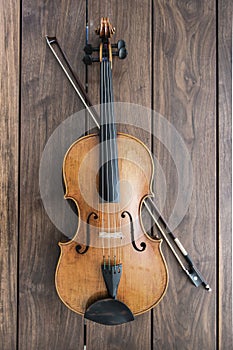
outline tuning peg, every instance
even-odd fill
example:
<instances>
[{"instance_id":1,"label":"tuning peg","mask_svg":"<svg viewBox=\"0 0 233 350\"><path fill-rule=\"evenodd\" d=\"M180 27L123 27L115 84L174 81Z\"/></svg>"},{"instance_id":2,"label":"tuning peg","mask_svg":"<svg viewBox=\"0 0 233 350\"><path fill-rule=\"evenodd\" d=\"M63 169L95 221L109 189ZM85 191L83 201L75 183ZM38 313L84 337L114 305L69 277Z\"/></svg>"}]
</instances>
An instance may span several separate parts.
<instances>
[{"instance_id":1,"label":"tuning peg","mask_svg":"<svg viewBox=\"0 0 233 350\"><path fill-rule=\"evenodd\" d=\"M123 48L120 48L118 53L119 59L125 59L128 53L125 47L121 47Z\"/></svg>"},{"instance_id":2,"label":"tuning peg","mask_svg":"<svg viewBox=\"0 0 233 350\"><path fill-rule=\"evenodd\" d=\"M99 57L92 57L89 55L85 55L83 58L83 63L84 61L85 65L90 65L94 62L99 62Z\"/></svg>"},{"instance_id":3,"label":"tuning peg","mask_svg":"<svg viewBox=\"0 0 233 350\"><path fill-rule=\"evenodd\" d=\"M84 51L87 55L91 55L93 53L93 49L91 44L88 44L84 47Z\"/></svg>"},{"instance_id":4,"label":"tuning peg","mask_svg":"<svg viewBox=\"0 0 233 350\"><path fill-rule=\"evenodd\" d=\"M121 49L116 52L114 52L113 51L112 56L117 56L121 59L125 59L128 53L125 47L122 47Z\"/></svg>"},{"instance_id":5,"label":"tuning peg","mask_svg":"<svg viewBox=\"0 0 233 350\"><path fill-rule=\"evenodd\" d=\"M125 41L124 40L120 40L115 44L110 45L113 47L111 48L117 48L119 50L123 47L127 46L126 45Z\"/></svg>"},{"instance_id":6,"label":"tuning peg","mask_svg":"<svg viewBox=\"0 0 233 350\"><path fill-rule=\"evenodd\" d=\"M83 58L83 62L87 65L91 65L92 63L92 59L90 55L85 55Z\"/></svg>"},{"instance_id":7,"label":"tuning peg","mask_svg":"<svg viewBox=\"0 0 233 350\"><path fill-rule=\"evenodd\" d=\"M99 51L99 48L97 47L92 47L92 45L90 44L88 44L84 47L84 51L87 55L91 55L94 51L95 52Z\"/></svg>"},{"instance_id":8,"label":"tuning peg","mask_svg":"<svg viewBox=\"0 0 233 350\"><path fill-rule=\"evenodd\" d=\"M117 42L117 46L118 50L119 50L124 47L126 46L125 41L124 40L120 40Z\"/></svg>"}]
</instances>

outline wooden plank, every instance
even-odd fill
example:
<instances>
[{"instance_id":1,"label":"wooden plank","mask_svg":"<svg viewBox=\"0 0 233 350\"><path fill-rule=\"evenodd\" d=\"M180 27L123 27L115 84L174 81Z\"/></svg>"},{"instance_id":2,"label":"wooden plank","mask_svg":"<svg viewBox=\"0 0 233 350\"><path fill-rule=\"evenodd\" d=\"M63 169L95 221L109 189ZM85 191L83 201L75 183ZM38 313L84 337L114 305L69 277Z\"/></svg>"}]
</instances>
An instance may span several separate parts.
<instances>
[{"instance_id":1,"label":"wooden plank","mask_svg":"<svg viewBox=\"0 0 233 350\"><path fill-rule=\"evenodd\" d=\"M233 347L232 324L232 196L231 189L232 185L231 181L232 167L232 148L231 144L232 138L232 86L230 77L232 76L232 1L220 1L218 5L218 59L219 79L218 83L219 99L218 103L219 121L219 318L218 322L219 330L219 349L230 349Z\"/></svg>"},{"instance_id":2,"label":"wooden plank","mask_svg":"<svg viewBox=\"0 0 233 350\"><path fill-rule=\"evenodd\" d=\"M112 1L98 1L89 3L90 43L94 44L98 44L99 40L94 31L102 16L108 16L116 29L116 33L112 39L112 43L122 38L126 43L127 49L129 53L127 59L121 61L115 58L113 64L114 101L140 104L150 108L151 104L151 25L150 17L151 9L150 1L116 1L118 2ZM109 327L87 322L87 349L103 350L108 349L149 349L151 346L151 314L149 312L138 317L131 323L114 327ZM89 94L94 104L99 104L99 66L97 64L90 66L88 76ZM150 136L141 128L136 128L129 125L120 125L118 130L132 134L138 137L150 147ZM144 119L142 125L146 129L150 131L150 112L145 112ZM125 116L125 123L132 123L132 118ZM145 114L149 113L149 117Z\"/></svg>"},{"instance_id":3,"label":"wooden plank","mask_svg":"<svg viewBox=\"0 0 233 350\"><path fill-rule=\"evenodd\" d=\"M51 134L60 123L75 112L83 108L73 89L61 70L46 44L45 35L56 36L78 73L82 81L84 81L83 67L81 61L85 30L85 2L69 1L51 2L31 1L25 0L23 4L22 17L23 22L22 45L22 87L21 160L20 235L20 273L19 288L20 292L19 309L19 349L78 349L83 348L83 321L81 317L70 310L62 304L55 291L54 278L59 252L57 243L61 240L67 240L50 221L44 209L39 190L39 167L43 149ZM50 170L49 175L56 177L51 166L53 158L48 166ZM80 120L80 128L83 132L85 120ZM53 156L61 160L57 154L53 152ZM66 223L68 224L70 217L66 217ZM58 215L64 215L60 211ZM61 143L65 141L61 138Z\"/></svg>"},{"instance_id":4,"label":"wooden plank","mask_svg":"<svg viewBox=\"0 0 233 350\"><path fill-rule=\"evenodd\" d=\"M19 107L19 36L20 30L19 26L20 10L20 6L19 1L1 1L0 6L0 23L2 23L0 37L0 70L1 80L0 103L1 114L0 123L0 141L1 187L0 195L1 207L0 255L0 348L6 350L12 350L16 349L17 335L17 251L18 229L18 205L17 201L18 197L18 129Z\"/></svg>"},{"instance_id":5,"label":"wooden plank","mask_svg":"<svg viewBox=\"0 0 233 350\"><path fill-rule=\"evenodd\" d=\"M212 293L208 293L200 286L198 290L190 283L176 263L168 248L164 248L170 274L170 284L166 295L163 300L154 311L154 320L153 344L155 349L216 349L216 315L215 311L216 295L215 275L216 271L215 222L215 188L216 184L215 151L215 79L216 75L215 64L215 1L202 2L196 1L189 2L171 1L154 1L154 109L174 125L183 139L191 157L193 169L193 193L187 214L175 232L191 255L199 268L213 289ZM177 197L179 175L172 157L164 146L155 139L155 153L163 170L167 185L164 189L167 196L163 213L168 221ZM155 193L161 193L160 184L155 182ZM185 171L188 179L189 170L187 167L179 170ZM173 136L167 133L166 138Z\"/></svg>"}]
</instances>

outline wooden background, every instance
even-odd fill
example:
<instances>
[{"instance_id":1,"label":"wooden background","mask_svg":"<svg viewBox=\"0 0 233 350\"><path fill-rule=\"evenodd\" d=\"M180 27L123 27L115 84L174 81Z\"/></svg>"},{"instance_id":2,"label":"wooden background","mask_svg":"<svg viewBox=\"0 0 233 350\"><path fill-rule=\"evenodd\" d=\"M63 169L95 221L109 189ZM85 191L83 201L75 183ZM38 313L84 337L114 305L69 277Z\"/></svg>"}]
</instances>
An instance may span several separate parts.
<instances>
[{"instance_id":1,"label":"wooden background","mask_svg":"<svg viewBox=\"0 0 233 350\"><path fill-rule=\"evenodd\" d=\"M81 80L85 82L85 70L82 61L85 32L86 1L72 0L50 1L34 0L1 0L0 5L1 114L0 122L1 174L0 299L0 348L4 350L83 349L85 341L87 350L206 349L232 349L231 276L231 65L231 22L232 0L182 0L89 1L90 41L96 42L93 31L101 16L109 16L117 31L116 39L122 38L126 41L129 54L126 61L115 61L113 73L115 101L132 102L151 108L165 116L175 126L185 142L191 156L194 174L194 185L192 198L187 214L175 232L181 240L212 287L212 292L208 293L201 287L196 289L187 279L164 242L163 249L168 265L170 276L168 291L161 303L152 311L138 317L133 323L110 328L87 322L84 338L84 319L67 309L60 301L54 288L54 273L59 252L57 241L66 239L52 224L44 210L39 190L39 168L41 155L49 137L59 124L69 116L83 107L55 61L45 42L45 35L56 35ZM139 133L139 137L154 151L166 175L167 185L169 189L164 210L165 218L170 216L176 196L175 180L176 170L169 154L161 145ZM88 79L90 96L94 103L98 103L98 65L93 65L89 70ZM157 128L152 119L148 128ZM86 120L79 124L84 131Z\"/></svg>"}]
</instances>

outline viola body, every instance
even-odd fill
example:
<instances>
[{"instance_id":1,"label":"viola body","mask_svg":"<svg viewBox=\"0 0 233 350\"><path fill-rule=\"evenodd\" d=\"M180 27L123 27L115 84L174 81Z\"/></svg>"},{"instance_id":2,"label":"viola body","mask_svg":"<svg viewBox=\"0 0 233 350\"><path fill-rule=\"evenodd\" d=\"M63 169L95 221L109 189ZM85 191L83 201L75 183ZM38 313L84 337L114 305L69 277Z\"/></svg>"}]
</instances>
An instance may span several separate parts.
<instances>
[{"instance_id":1,"label":"viola body","mask_svg":"<svg viewBox=\"0 0 233 350\"><path fill-rule=\"evenodd\" d=\"M56 287L59 297L67 307L83 316L87 307L97 300L107 298L108 294L101 270L104 255L112 266L114 258L122 264L122 274L119 284L117 298L128 306L135 315L146 312L157 304L165 294L168 282L168 274L166 264L161 249L162 239L151 239L145 232L141 218L142 203L145 198L153 195L151 188L153 177L153 160L147 147L139 140L132 136L119 133L117 137L119 175L120 185L120 201L116 203L100 203L98 190L99 178L99 136L94 134L83 137L72 144L66 154L63 165L63 175L66 188L65 198L73 200L77 206L79 221L77 231L73 239L65 243L59 243L61 252L56 271L55 280ZM108 239L104 238L103 233L109 225L112 228Z\"/></svg>"}]
</instances>

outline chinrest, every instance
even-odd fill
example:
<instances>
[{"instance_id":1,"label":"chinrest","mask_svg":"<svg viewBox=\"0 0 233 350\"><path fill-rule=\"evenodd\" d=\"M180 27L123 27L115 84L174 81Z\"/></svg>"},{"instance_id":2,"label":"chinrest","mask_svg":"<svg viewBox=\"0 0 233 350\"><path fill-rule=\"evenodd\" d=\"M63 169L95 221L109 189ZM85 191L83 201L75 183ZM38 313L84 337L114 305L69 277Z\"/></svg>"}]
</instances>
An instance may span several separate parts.
<instances>
[{"instance_id":1,"label":"chinrest","mask_svg":"<svg viewBox=\"0 0 233 350\"><path fill-rule=\"evenodd\" d=\"M122 302L118 300L110 298L99 300L89 306L84 315L85 318L98 323L106 325L117 325L129 322L134 320L134 316L130 309Z\"/></svg>"}]
</instances>

